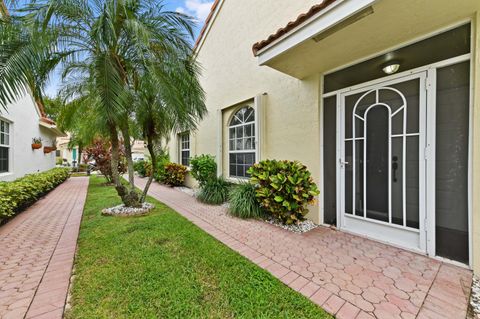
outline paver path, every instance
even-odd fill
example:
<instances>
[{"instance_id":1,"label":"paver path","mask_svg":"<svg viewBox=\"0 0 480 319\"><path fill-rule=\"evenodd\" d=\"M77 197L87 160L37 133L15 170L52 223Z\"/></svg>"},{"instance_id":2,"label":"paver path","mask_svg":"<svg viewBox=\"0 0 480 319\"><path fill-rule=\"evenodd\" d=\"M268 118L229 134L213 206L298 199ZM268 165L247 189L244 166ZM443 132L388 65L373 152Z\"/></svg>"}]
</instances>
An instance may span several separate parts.
<instances>
[{"instance_id":1,"label":"paver path","mask_svg":"<svg viewBox=\"0 0 480 319\"><path fill-rule=\"evenodd\" d=\"M358 319L375 318L447 318L451 319L465 318L472 277L470 271L410 252L360 237L322 227L316 229L305 234L295 234L260 221L242 220L228 216L224 207L201 204L192 197L183 192L153 183L150 190L150 195L168 205L219 240L267 270L286 284L304 295L338 318ZM146 183L146 179L137 178L136 182L140 187Z\"/></svg>"},{"instance_id":2,"label":"paver path","mask_svg":"<svg viewBox=\"0 0 480 319\"><path fill-rule=\"evenodd\" d=\"M80 224L88 186L88 177L76 177L69 179L25 211L0 228L0 318L4 319L37 318L44 318L53 319L62 317L68 290L78 234Z\"/></svg>"}]
</instances>

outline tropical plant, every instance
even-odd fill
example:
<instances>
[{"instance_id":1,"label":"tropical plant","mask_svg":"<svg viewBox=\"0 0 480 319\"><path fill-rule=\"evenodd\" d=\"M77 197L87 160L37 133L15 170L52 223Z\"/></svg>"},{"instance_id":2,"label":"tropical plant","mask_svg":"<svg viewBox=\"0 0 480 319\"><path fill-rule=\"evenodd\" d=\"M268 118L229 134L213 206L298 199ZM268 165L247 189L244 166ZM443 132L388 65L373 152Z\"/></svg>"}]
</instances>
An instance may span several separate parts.
<instances>
[{"instance_id":1,"label":"tropical plant","mask_svg":"<svg viewBox=\"0 0 480 319\"><path fill-rule=\"evenodd\" d=\"M297 223L303 220L308 212L307 204L314 204L315 198L319 193L318 189L311 176L306 166L297 161L288 161L266 160L253 165L248 171L251 176L251 183L257 185L256 194L257 199L266 212L278 219L284 223L289 224Z\"/></svg>"},{"instance_id":2,"label":"tropical plant","mask_svg":"<svg viewBox=\"0 0 480 319\"><path fill-rule=\"evenodd\" d=\"M85 163L92 159L96 162L96 167L102 174L106 179L108 183L112 183L114 179L112 171L112 156L111 147L110 143L103 141L100 139L96 139L90 146L85 149L84 159ZM126 172L126 162L124 158L125 157L123 149L120 149L120 157L117 162L117 166L116 168L118 173L122 174Z\"/></svg>"},{"instance_id":3,"label":"tropical plant","mask_svg":"<svg viewBox=\"0 0 480 319\"><path fill-rule=\"evenodd\" d=\"M42 144L42 138L40 137L34 137L36 138L32 138L32 144Z\"/></svg>"},{"instance_id":4,"label":"tropical plant","mask_svg":"<svg viewBox=\"0 0 480 319\"><path fill-rule=\"evenodd\" d=\"M164 179L165 171L165 166L170 162L168 153L162 153L157 159L157 165L155 172L153 176L156 181L160 182Z\"/></svg>"},{"instance_id":5,"label":"tropical plant","mask_svg":"<svg viewBox=\"0 0 480 319\"><path fill-rule=\"evenodd\" d=\"M201 154L203 155L196 156L190 159L191 171L191 175L199 182L200 188L207 182L212 179L216 178L217 171L217 167L215 159L212 155L206 154Z\"/></svg>"},{"instance_id":6,"label":"tropical plant","mask_svg":"<svg viewBox=\"0 0 480 319\"><path fill-rule=\"evenodd\" d=\"M222 177L217 177L207 181L200 189L197 198L202 202L209 204L218 205L222 204L228 200L229 190L230 192L231 183L227 181Z\"/></svg>"},{"instance_id":7,"label":"tropical plant","mask_svg":"<svg viewBox=\"0 0 480 319\"><path fill-rule=\"evenodd\" d=\"M142 160L144 161L138 161L134 163L134 170L142 177L150 177L152 173L152 165L151 161L147 160Z\"/></svg>"},{"instance_id":8,"label":"tropical plant","mask_svg":"<svg viewBox=\"0 0 480 319\"><path fill-rule=\"evenodd\" d=\"M229 208L228 210L231 215L241 218L258 218L265 214L264 213L256 197L256 188L254 184L248 183L242 183L232 187L229 196Z\"/></svg>"},{"instance_id":9,"label":"tropical plant","mask_svg":"<svg viewBox=\"0 0 480 319\"><path fill-rule=\"evenodd\" d=\"M138 161L134 163L134 171L138 173L140 175L138 176L144 177L146 176L146 172L144 163L143 162L145 161Z\"/></svg>"},{"instance_id":10,"label":"tropical plant","mask_svg":"<svg viewBox=\"0 0 480 319\"><path fill-rule=\"evenodd\" d=\"M0 221L10 217L21 211L33 203L48 192L64 181L69 177L69 170L66 168L53 168L55 169L40 173L27 175L21 178L11 182L0 182Z\"/></svg>"},{"instance_id":11,"label":"tropical plant","mask_svg":"<svg viewBox=\"0 0 480 319\"><path fill-rule=\"evenodd\" d=\"M173 163L169 163L165 165L165 170L161 180L164 184L171 186L179 186L183 185L187 171L187 167L184 166L180 164Z\"/></svg>"},{"instance_id":12,"label":"tropical plant","mask_svg":"<svg viewBox=\"0 0 480 319\"><path fill-rule=\"evenodd\" d=\"M65 84L61 92L62 99L74 108L74 119L94 129L96 134L107 138L111 147L111 177L118 194L126 206L138 207L144 199L157 167L155 144L175 131L195 128L198 120L202 118L206 112L203 92L198 81L199 68L192 55L193 19L180 13L165 10L161 2L146 0L106 0L90 1L86 0L70 1L49 0L37 1L32 0L29 4L15 8L10 16L3 15L0 19L0 108L17 99L26 92L25 88L30 87L35 96L42 97L42 90L53 70L60 66ZM146 141L151 156L153 171L141 197L136 191L131 147L130 143L132 134L138 134ZM125 151L128 170L128 184L122 183L118 169L122 145Z\"/></svg>"}]
</instances>

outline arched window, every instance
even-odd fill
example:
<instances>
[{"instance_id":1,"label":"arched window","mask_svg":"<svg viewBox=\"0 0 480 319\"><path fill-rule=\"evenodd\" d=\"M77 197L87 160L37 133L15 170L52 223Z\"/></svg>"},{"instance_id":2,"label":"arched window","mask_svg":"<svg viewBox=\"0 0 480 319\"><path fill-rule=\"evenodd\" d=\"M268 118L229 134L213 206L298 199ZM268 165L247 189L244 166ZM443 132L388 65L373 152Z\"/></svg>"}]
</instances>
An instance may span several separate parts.
<instances>
[{"instance_id":1,"label":"arched window","mask_svg":"<svg viewBox=\"0 0 480 319\"><path fill-rule=\"evenodd\" d=\"M255 157L255 112L253 108L249 106L246 106L237 111L232 118L229 124L229 175L232 177L238 177L243 178L250 176L247 172L248 168L254 164L256 160Z\"/></svg>"}]
</instances>

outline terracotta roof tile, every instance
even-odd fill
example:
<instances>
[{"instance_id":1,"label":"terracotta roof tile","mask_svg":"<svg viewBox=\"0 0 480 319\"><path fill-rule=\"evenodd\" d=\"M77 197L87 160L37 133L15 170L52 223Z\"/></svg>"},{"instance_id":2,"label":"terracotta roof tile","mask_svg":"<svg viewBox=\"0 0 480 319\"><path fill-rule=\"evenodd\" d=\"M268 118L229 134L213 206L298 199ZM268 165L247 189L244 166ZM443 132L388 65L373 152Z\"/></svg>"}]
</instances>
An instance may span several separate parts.
<instances>
[{"instance_id":1,"label":"terracotta roof tile","mask_svg":"<svg viewBox=\"0 0 480 319\"><path fill-rule=\"evenodd\" d=\"M310 8L308 12L301 14L294 20L289 22L285 27L278 29L275 33L270 35L266 40L259 41L253 45L252 49L255 56L257 55L259 50L263 49L271 43L288 33L298 26L305 22L307 20L326 8L337 0L323 0L323 2L319 4L315 5Z\"/></svg>"},{"instance_id":2,"label":"terracotta roof tile","mask_svg":"<svg viewBox=\"0 0 480 319\"><path fill-rule=\"evenodd\" d=\"M218 5L220 1L221 0L215 0L215 1L212 6L209 14L198 36L193 49L194 52L197 48L200 42L206 31L207 27L209 24Z\"/></svg>"}]
</instances>

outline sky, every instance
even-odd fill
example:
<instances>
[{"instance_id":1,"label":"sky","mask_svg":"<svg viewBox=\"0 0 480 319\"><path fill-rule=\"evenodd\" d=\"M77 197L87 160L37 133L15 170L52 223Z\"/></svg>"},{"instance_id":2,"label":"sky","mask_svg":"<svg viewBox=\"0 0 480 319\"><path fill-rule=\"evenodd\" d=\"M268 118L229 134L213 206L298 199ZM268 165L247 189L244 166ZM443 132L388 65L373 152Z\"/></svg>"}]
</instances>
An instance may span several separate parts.
<instances>
[{"instance_id":1,"label":"sky","mask_svg":"<svg viewBox=\"0 0 480 319\"><path fill-rule=\"evenodd\" d=\"M210 12L211 7L214 1L212 0L163 0L162 2L165 6L165 10L180 12L191 16L196 18L197 22L197 26L195 32L195 38L197 37L204 23ZM61 80L57 71L57 73L51 76L50 82L45 91L46 95L53 97L57 95L57 92L60 86L60 82Z\"/></svg>"}]
</instances>

